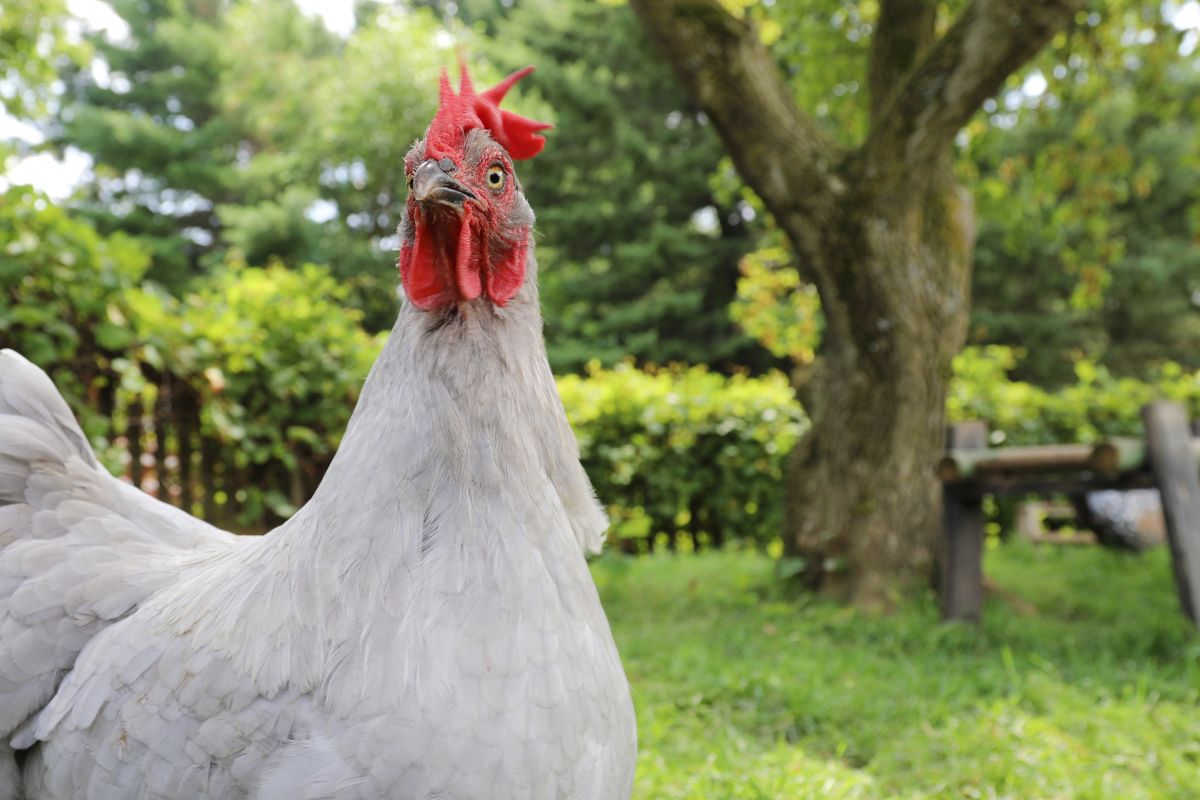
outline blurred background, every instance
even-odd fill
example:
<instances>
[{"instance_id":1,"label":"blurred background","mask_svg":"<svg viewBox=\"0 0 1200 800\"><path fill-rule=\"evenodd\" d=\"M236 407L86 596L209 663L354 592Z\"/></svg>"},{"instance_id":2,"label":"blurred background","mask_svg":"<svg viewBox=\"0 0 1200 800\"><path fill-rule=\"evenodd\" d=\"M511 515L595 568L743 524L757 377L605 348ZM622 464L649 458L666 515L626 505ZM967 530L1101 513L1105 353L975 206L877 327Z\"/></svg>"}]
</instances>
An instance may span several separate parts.
<instances>
[{"instance_id":1,"label":"blurred background","mask_svg":"<svg viewBox=\"0 0 1200 800\"><path fill-rule=\"evenodd\" d=\"M820 275L739 171L721 135L632 10L622 0L484 0L340 3L308 0L4 0L0 10L0 339L46 369L67 397L109 468L157 496L233 531L264 532L294 513L319 483L397 310L396 229L405 197L402 157L433 116L438 73L463 53L479 86L529 63L538 65L505 106L555 125L543 154L517 167L536 218L548 353L588 471L613 520L608 553L593 564L636 692L642 742L638 798L1200 797L1200 644L1176 605L1168 555L1152 521L1137 554L1096 547L1070 514L1046 537L1046 507L988 500L987 611L980 627L940 626L930 583L909 580L866 595L812 575L859 575L853 546L820 554L792 539L810 507L789 493L789 457L813 426L807 394L828 348ZM992 445L1084 443L1142 432L1142 404L1167 397L1200 414L1200 2L1095 0L1010 75L947 145L945 165L973 199L976 219L970 312L945 362L929 426L984 419ZM882 4L873 0L725 0L725 13L751 26L795 101L831 145L852 153L880 121L868 91ZM921 2L940 37L969 4ZM879 496L910 494L906 475L875 474ZM933 552L934 535L915 534L913 552ZM935 489L932 462L918 495Z\"/></svg>"}]
</instances>

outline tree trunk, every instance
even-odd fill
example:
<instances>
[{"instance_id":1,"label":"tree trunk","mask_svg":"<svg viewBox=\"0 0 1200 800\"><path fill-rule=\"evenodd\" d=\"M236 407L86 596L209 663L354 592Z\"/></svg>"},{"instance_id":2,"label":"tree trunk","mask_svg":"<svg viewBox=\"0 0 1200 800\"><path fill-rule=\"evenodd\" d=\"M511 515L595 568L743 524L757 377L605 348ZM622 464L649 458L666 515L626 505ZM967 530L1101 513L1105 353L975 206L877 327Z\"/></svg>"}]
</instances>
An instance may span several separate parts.
<instances>
[{"instance_id":1,"label":"tree trunk","mask_svg":"<svg viewBox=\"0 0 1200 800\"><path fill-rule=\"evenodd\" d=\"M939 488L934 468L944 448L944 406L952 359L964 344L967 326L973 221L971 196L950 177L948 153L938 169L940 176L915 196L895 193L874 197L858 193L823 240L817 256L831 263L835 274L856 276L828 294L839 306L830 314L818 364L798 390L813 426L789 459L785 545L788 555L803 558L805 582L858 605L887 607L912 584L932 576L939 526Z\"/></svg>"}]
</instances>

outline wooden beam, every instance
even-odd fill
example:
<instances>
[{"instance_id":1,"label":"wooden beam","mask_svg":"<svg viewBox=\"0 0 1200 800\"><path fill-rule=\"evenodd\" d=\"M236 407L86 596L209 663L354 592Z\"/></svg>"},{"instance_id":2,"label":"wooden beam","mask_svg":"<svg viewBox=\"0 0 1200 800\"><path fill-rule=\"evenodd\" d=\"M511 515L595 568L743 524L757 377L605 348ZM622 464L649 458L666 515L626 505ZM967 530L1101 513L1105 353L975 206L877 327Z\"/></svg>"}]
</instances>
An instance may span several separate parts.
<instances>
[{"instance_id":1,"label":"wooden beam","mask_svg":"<svg viewBox=\"0 0 1200 800\"><path fill-rule=\"evenodd\" d=\"M938 475L943 481L952 482L991 475L1090 471L1109 475L1136 471L1146 467L1146 444L1140 439L1117 437L1093 445L1071 444L968 449L958 448L949 450L938 464ZM1200 438L1187 438L1187 442L1193 459L1200 468Z\"/></svg>"},{"instance_id":2,"label":"wooden beam","mask_svg":"<svg viewBox=\"0 0 1200 800\"><path fill-rule=\"evenodd\" d=\"M1160 491L1179 600L1185 614L1195 623L1200 623L1200 488L1200 481L1195 458L1190 448L1191 436L1187 414L1182 404L1160 401L1144 406L1142 413L1145 426L1149 460Z\"/></svg>"},{"instance_id":3,"label":"wooden beam","mask_svg":"<svg viewBox=\"0 0 1200 800\"><path fill-rule=\"evenodd\" d=\"M939 476L945 481L962 480L982 473L1025 472L1049 472L1069 470L1083 470L1089 468L1094 449L1091 445L1066 444L993 448L952 448L940 463L938 469Z\"/></svg>"},{"instance_id":4,"label":"wooden beam","mask_svg":"<svg viewBox=\"0 0 1200 800\"><path fill-rule=\"evenodd\" d=\"M981 618L983 597L982 563L984 543L984 519L981 494L961 490L953 485L943 487L943 540L940 589L942 618L947 621L956 620L977 622ZM987 447L987 424L976 421L956 424L948 430L947 443L951 449L975 449Z\"/></svg>"}]
</instances>

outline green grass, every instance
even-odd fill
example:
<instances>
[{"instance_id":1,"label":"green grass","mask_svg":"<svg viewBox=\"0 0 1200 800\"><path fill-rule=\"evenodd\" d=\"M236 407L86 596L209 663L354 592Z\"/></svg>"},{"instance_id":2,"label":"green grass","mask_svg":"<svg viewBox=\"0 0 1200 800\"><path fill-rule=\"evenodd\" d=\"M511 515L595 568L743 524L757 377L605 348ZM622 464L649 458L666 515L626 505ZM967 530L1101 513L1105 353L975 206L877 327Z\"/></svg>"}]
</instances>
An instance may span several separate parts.
<instances>
[{"instance_id":1,"label":"green grass","mask_svg":"<svg viewBox=\"0 0 1200 800\"><path fill-rule=\"evenodd\" d=\"M771 561L749 553L599 559L594 569L633 688L639 719L640 752L635 797L641 800L745 798L1115 798L1200 798L1200 640L1178 611L1165 548L1137 557L1091 548L1037 548L1016 542L990 551L985 570L997 590L989 594L983 626L939 625L933 595L920 598L888 617L862 613L810 598L790 596L773 580Z\"/></svg>"}]
</instances>

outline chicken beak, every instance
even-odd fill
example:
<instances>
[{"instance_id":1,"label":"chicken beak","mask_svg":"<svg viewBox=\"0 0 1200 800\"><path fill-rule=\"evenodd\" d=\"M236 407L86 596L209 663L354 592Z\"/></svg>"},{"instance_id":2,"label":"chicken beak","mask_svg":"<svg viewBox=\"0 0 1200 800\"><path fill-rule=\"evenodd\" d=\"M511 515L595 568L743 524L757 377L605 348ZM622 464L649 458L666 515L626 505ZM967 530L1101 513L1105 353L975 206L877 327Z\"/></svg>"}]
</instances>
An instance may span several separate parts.
<instances>
[{"instance_id":1,"label":"chicken beak","mask_svg":"<svg viewBox=\"0 0 1200 800\"><path fill-rule=\"evenodd\" d=\"M433 203L445 205L461 212L466 202L477 200L477 196L469 189L450 175L434 159L428 159L419 166L414 173L412 193L415 200L423 205Z\"/></svg>"}]
</instances>

